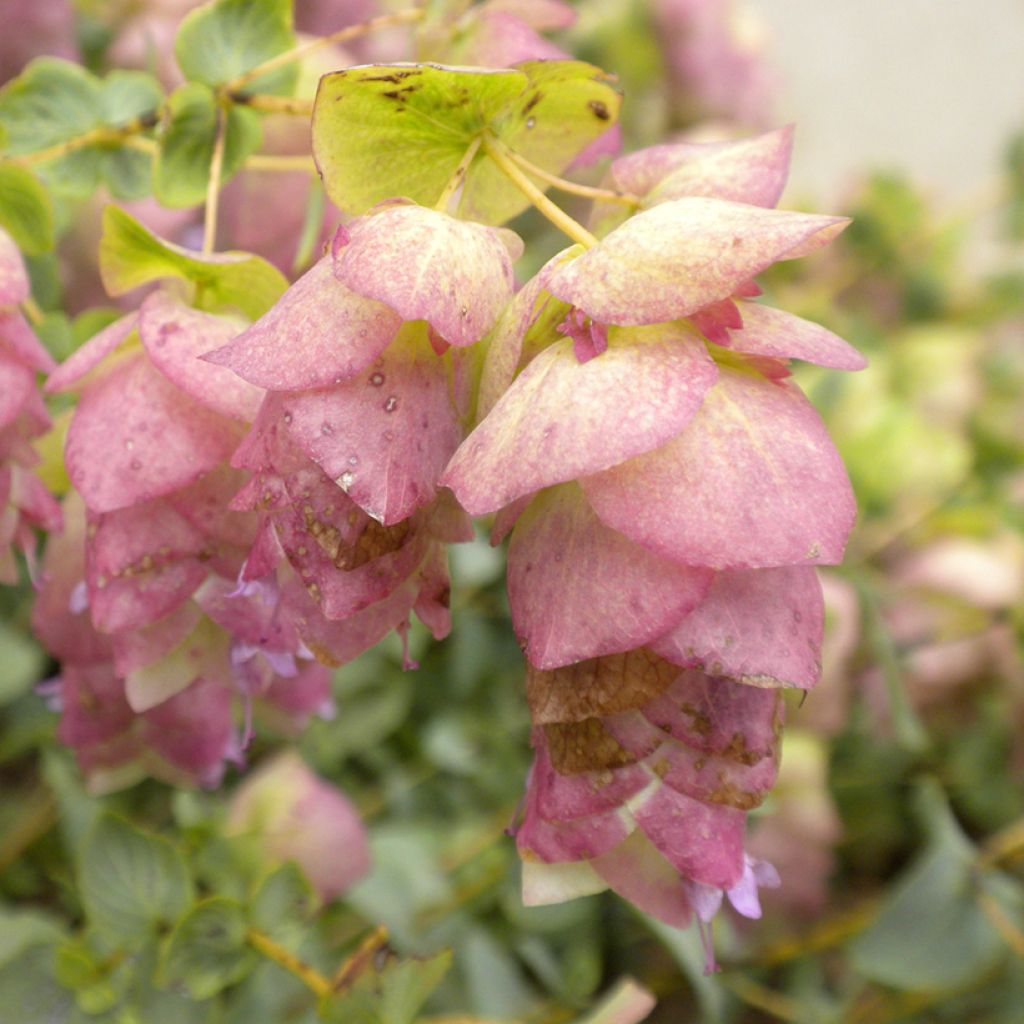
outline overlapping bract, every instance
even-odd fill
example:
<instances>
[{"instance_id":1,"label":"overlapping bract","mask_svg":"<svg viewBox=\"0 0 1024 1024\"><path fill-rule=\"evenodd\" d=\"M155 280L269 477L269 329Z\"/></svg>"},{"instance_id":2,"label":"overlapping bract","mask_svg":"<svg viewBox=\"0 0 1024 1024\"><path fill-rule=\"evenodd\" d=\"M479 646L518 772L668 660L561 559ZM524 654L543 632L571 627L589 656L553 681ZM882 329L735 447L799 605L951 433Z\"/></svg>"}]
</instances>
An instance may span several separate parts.
<instances>
[{"instance_id":1,"label":"overlapping bract","mask_svg":"<svg viewBox=\"0 0 1024 1024\"><path fill-rule=\"evenodd\" d=\"M264 523L259 559L251 559L242 577L263 574L277 552L285 556L326 618L321 635L305 638L312 648L335 662L347 660L395 627L404 628L413 609L439 639L449 631L446 543L472 537L466 515L438 492L437 480L463 436L475 357L470 348L489 330L512 293L511 263L521 246L511 233L462 222L423 207L391 203L341 229L331 250L261 320L207 358L268 389L251 432L234 457L234 464L252 471L252 480L236 500L236 506L260 510Z\"/></svg>"},{"instance_id":2,"label":"overlapping bract","mask_svg":"<svg viewBox=\"0 0 1024 1024\"><path fill-rule=\"evenodd\" d=\"M609 886L671 924L684 924L693 910L706 923L726 892L740 913L757 916L756 884L778 883L774 871L743 854L744 813L759 803L776 776L780 686L810 688L819 675L823 617L821 591L812 566L839 562L856 510L845 471L815 411L789 377L790 357L851 370L865 365L857 352L824 329L756 302L754 276L774 262L806 254L831 240L845 220L771 210L786 177L788 130L734 145L661 147L624 157L611 168L614 183L638 196L641 209L626 220L596 211L608 234L591 249L557 256L521 294L519 309L493 341L484 375L494 394L479 425L455 454L443 478L470 513L498 512L497 533L512 529L508 574L513 623L529 662L528 692L534 719L536 757L518 840L525 861L524 892L528 902L549 902Z\"/></svg>"},{"instance_id":3,"label":"overlapping bract","mask_svg":"<svg viewBox=\"0 0 1024 1024\"><path fill-rule=\"evenodd\" d=\"M37 632L62 665L56 698L62 712L59 736L74 747L95 788L117 787L148 773L179 782L216 784L227 760L238 760L249 735L252 704L287 729L297 727L315 713L330 710L328 673L302 641L300 624L307 605L288 600L287 580L269 576L239 586L238 578L258 535L258 517L228 507L246 476L227 464L260 403L261 391L197 356L238 333L245 320L191 308L169 285L148 295L139 309L96 335L50 376L47 389L80 391L65 445L65 461L74 492L66 499L67 529L47 550L34 620ZM245 713L241 735L236 725L239 708Z\"/></svg>"},{"instance_id":4,"label":"overlapping bract","mask_svg":"<svg viewBox=\"0 0 1024 1024\"><path fill-rule=\"evenodd\" d=\"M21 256L13 239L0 227L0 584L14 584L19 579L14 549L22 551L31 561L35 550L35 530L40 529L52 531L60 528L60 511L51 495L31 469L39 460L30 442L49 428L51 422L37 385L38 374L54 368L52 358L39 342L18 306L29 297L29 283Z\"/></svg>"}]
</instances>

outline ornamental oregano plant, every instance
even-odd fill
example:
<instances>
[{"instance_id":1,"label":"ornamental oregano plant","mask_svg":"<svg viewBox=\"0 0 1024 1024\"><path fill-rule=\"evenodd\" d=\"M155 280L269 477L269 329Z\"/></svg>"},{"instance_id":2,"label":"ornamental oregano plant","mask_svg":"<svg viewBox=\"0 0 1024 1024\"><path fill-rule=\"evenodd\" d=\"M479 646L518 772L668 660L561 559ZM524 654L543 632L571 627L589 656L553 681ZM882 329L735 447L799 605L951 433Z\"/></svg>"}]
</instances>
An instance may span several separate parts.
<instances>
[{"instance_id":1,"label":"ornamental oregano plant","mask_svg":"<svg viewBox=\"0 0 1024 1024\"><path fill-rule=\"evenodd\" d=\"M91 791L108 793L152 776L180 786L216 787L228 764L240 765L260 720L296 731L331 705L330 673L418 618L439 641L451 631L448 547L474 538L474 520L507 546L507 596L524 663L535 759L511 831L521 859L524 904L553 904L607 888L670 926L701 929L708 973L716 968L711 927L725 896L739 915L759 917L758 887L785 885L772 865L744 853L745 816L770 792L779 762L784 688L811 689L819 676L824 607L814 565L839 563L856 511L844 468L817 414L790 377L790 360L855 371L864 360L828 330L759 301L758 273L826 246L846 219L777 210L791 155L790 128L722 143L669 142L618 156L621 95L613 75L561 52L537 30L564 26L573 12L560 3L437 0L297 43L288 0L215 0L186 15L173 47L184 82L169 91L144 71L93 72L58 58L38 58L0 91L0 578L15 583L20 551L37 586L32 627L60 668L46 690ZM443 956L417 966L379 962L379 939L331 980L289 954L273 933L277 905L309 897L300 879L273 875L248 903L215 895L197 903L185 862L169 845L110 816L96 826L82 884L116 860L123 894L90 888L84 911L96 933L66 954L63 971L114 955L110 937L153 953L157 983L205 1000L245 976L266 954L310 986L326 1020L412 1020L447 964ZM311 168L309 153L262 154L264 117L284 113L311 124L311 156L341 223L323 235L323 202L310 201L299 247L311 265L292 282L261 255L217 249L221 189L246 162L284 171ZM21 258L50 248L55 221L101 186L109 193L97 255L106 292L134 303L55 364L32 330L48 331ZM204 224L191 249L165 240L117 203L151 194L165 211L204 203ZM508 224L532 207L564 237L558 252L535 230L528 246ZM383 33L405 41L380 64L341 51ZM93 986L78 984L80 1008L106 1006L120 959ZM639 1020L650 1004L632 989L619 1000ZM601 185L577 183L600 160L608 167ZM381 1017L388 998L407 1008Z\"/></svg>"}]
</instances>

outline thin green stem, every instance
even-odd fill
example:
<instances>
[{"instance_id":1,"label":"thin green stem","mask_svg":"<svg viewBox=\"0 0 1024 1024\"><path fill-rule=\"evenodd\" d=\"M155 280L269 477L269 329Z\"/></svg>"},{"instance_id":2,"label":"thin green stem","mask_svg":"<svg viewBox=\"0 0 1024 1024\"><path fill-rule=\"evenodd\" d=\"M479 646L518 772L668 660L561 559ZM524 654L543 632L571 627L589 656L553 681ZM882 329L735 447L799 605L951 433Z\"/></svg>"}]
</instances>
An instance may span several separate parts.
<instances>
[{"instance_id":1,"label":"thin green stem","mask_svg":"<svg viewBox=\"0 0 1024 1024\"><path fill-rule=\"evenodd\" d=\"M585 228L548 198L520 168L511 157L509 149L492 135L485 134L483 138L483 147L494 162L517 188L527 196L538 211L570 238L586 248L591 248L598 244L598 239Z\"/></svg>"},{"instance_id":2,"label":"thin green stem","mask_svg":"<svg viewBox=\"0 0 1024 1024\"><path fill-rule=\"evenodd\" d=\"M339 966L329 982L329 991L336 993L347 991L372 962L376 954L387 945L389 935L388 930L383 924L373 930L359 945L355 951Z\"/></svg>"},{"instance_id":3,"label":"thin green stem","mask_svg":"<svg viewBox=\"0 0 1024 1024\"><path fill-rule=\"evenodd\" d=\"M10 157L12 163L28 166L53 160L90 146L100 144L123 144L139 133L153 127L158 122L159 110L136 117L120 126L99 125L67 140L32 152Z\"/></svg>"},{"instance_id":4,"label":"thin green stem","mask_svg":"<svg viewBox=\"0 0 1024 1024\"><path fill-rule=\"evenodd\" d=\"M281 113L304 117L312 116L313 100L280 96L268 94L257 94L247 95L233 91L226 93L226 98L233 103L266 113Z\"/></svg>"},{"instance_id":5,"label":"thin green stem","mask_svg":"<svg viewBox=\"0 0 1024 1024\"><path fill-rule=\"evenodd\" d=\"M327 996L331 991L331 982L317 970L300 959L265 933L257 929L251 928L246 932L246 941L261 954L274 962L297 978L320 998Z\"/></svg>"},{"instance_id":6,"label":"thin green stem","mask_svg":"<svg viewBox=\"0 0 1024 1024\"><path fill-rule=\"evenodd\" d=\"M215 250L217 218L222 176L227 122L227 112L224 106L218 102L216 120L216 132L211 160L204 215L204 228L202 252L207 255Z\"/></svg>"},{"instance_id":7,"label":"thin green stem","mask_svg":"<svg viewBox=\"0 0 1024 1024\"><path fill-rule=\"evenodd\" d=\"M633 207L638 207L641 203L641 198L631 193L580 184L560 177L544 170L509 148L507 152L510 159L531 176L537 178L562 191L595 200L621 203Z\"/></svg>"},{"instance_id":8,"label":"thin green stem","mask_svg":"<svg viewBox=\"0 0 1024 1024\"><path fill-rule=\"evenodd\" d=\"M482 143L482 137L478 136L470 144L441 194L434 208L442 212L446 211L454 195L462 185L469 168Z\"/></svg>"},{"instance_id":9,"label":"thin green stem","mask_svg":"<svg viewBox=\"0 0 1024 1024\"><path fill-rule=\"evenodd\" d=\"M393 14L385 15L346 27L328 35L311 40L276 56L240 74L222 85L221 90L226 94L237 92L256 79L291 63L302 59L326 46L346 42L381 29L412 23L423 19L425 11L420 8L411 8Z\"/></svg>"}]
</instances>

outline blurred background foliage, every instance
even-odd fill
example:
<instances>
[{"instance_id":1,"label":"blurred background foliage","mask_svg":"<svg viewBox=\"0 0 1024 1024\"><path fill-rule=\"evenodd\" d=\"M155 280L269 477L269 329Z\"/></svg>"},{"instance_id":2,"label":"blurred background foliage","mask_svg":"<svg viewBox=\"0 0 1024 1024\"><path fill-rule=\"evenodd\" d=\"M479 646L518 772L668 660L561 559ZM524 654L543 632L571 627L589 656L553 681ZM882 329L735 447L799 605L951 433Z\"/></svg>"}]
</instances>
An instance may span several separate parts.
<instances>
[{"instance_id":1,"label":"blurred background foliage","mask_svg":"<svg viewBox=\"0 0 1024 1024\"><path fill-rule=\"evenodd\" d=\"M350 979L322 1019L343 1021L480 1020L548 1024L579 1019L626 974L658 996L651 1022L848 1024L1019 1023L1024 1007L1024 285L1024 135L1012 140L979 207L947 210L900 172L866 168L842 205L854 224L823 255L777 266L762 280L769 302L830 327L869 355L870 369L852 376L802 366L795 372L824 416L849 469L862 512L844 566L821 571L829 608L823 680L803 703L790 703L780 783L753 821L751 852L777 865L784 887L766 894L761 922L719 921L721 974L705 979L697 934L671 931L607 894L549 908L522 908L515 846L504 834L516 811L529 761L521 659L509 626L500 555L483 540L453 550L455 631L440 645L412 633L418 672L404 673L396 640L335 672L336 715L291 738L263 721L247 756L266 789L254 797L238 772L214 793L177 790L151 780L106 797L86 792L72 757L54 738L56 716L36 685L53 671L28 630L29 584L0 592L0 1021L143 1024L317 1020L310 988L282 967L294 955L324 977ZM656 143L678 132L739 134L772 123L773 84L780 73L738 33L730 3L584 0L565 45L622 78L626 146ZM3 77L39 52L76 53L95 71L136 63L164 76L163 45L188 2L23 4L26 15L23 33L4 27ZM45 340L61 358L113 316L95 281L96 199L58 197L58 251L30 260ZM300 870L278 862L301 851L266 839L302 793L326 784L347 795L368 824L372 871L341 897L323 902ZM284 829L292 837L327 827L334 809L314 801ZM288 774L280 752L289 746L317 777ZM311 0L298 6L300 28L331 15ZM195 217L187 210L163 231L187 241ZM514 226L541 241L548 228L527 214ZM975 259L983 224L987 257Z\"/></svg>"}]
</instances>

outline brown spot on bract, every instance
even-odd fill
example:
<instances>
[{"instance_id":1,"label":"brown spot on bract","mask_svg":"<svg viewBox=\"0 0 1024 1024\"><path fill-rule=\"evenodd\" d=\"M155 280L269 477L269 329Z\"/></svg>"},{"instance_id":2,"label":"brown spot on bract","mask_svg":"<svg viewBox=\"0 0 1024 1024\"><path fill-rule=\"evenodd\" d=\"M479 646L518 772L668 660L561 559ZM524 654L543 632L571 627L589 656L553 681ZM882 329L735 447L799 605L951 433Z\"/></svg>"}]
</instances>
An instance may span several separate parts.
<instances>
[{"instance_id":1,"label":"brown spot on bract","mask_svg":"<svg viewBox=\"0 0 1024 1024\"><path fill-rule=\"evenodd\" d=\"M542 93L538 91L532 95L532 96L527 102L523 109L522 114L523 116L527 116L531 111L543 97Z\"/></svg>"},{"instance_id":2,"label":"brown spot on bract","mask_svg":"<svg viewBox=\"0 0 1024 1024\"><path fill-rule=\"evenodd\" d=\"M545 734L552 765L560 774L573 774L590 771L598 771L626 766L635 762L635 757L619 745L598 718L588 718L579 722L550 724L545 726Z\"/></svg>"},{"instance_id":3,"label":"brown spot on bract","mask_svg":"<svg viewBox=\"0 0 1024 1024\"><path fill-rule=\"evenodd\" d=\"M605 121L610 120L610 114L604 102L599 100L590 100L588 106L598 119Z\"/></svg>"},{"instance_id":4,"label":"brown spot on bract","mask_svg":"<svg viewBox=\"0 0 1024 1024\"><path fill-rule=\"evenodd\" d=\"M527 699L535 724L546 724L556 722L575 722L596 715L610 715L641 706L668 688L681 672L680 668L644 647L623 653L608 655L547 671L528 666L526 683Z\"/></svg>"}]
</instances>

